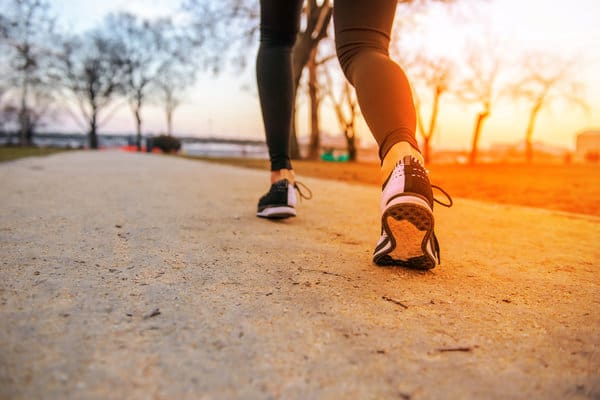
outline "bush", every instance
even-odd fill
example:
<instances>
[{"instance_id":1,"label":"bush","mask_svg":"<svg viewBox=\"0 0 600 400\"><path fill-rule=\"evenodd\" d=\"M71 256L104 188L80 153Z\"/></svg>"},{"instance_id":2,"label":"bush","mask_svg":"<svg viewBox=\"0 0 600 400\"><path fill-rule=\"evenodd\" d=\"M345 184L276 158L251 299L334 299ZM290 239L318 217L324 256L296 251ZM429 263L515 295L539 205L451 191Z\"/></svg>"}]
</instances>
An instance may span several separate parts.
<instances>
[{"instance_id":1,"label":"bush","mask_svg":"<svg viewBox=\"0 0 600 400\"><path fill-rule=\"evenodd\" d=\"M152 139L152 146L161 149L164 153L168 153L175 152L179 151L181 147L181 143L179 139L169 135L160 135Z\"/></svg>"}]
</instances>

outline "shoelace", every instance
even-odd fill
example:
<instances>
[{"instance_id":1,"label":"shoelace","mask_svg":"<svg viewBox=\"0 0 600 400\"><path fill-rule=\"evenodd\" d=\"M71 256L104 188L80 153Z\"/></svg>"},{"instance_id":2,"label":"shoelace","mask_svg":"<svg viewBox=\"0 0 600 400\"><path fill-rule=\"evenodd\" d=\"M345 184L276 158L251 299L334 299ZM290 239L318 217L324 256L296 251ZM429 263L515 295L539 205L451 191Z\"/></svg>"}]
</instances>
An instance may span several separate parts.
<instances>
[{"instance_id":1,"label":"shoelace","mask_svg":"<svg viewBox=\"0 0 600 400\"><path fill-rule=\"evenodd\" d=\"M453 201L451 197L445 190L438 186L432 184L430 188L439 190L446 198L449 202L443 202L433 197L433 201L445 207L450 207L453 205ZM415 163L422 167L427 178L429 175L429 171L425 169L425 168L417 158L411 155L410 158L411 162ZM403 160L400 160L396 165L406 164Z\"/></svg>"},{"instance_id":2,"label":"shoelace","mask_svg":"<svg viewBox=\"0 0 600 400\"><path fill-rule=\"evenodd\" d=\"M445 207L450 207L453 205L453 201L451 197L445 190L440 187L436 185L431 185L432 189L436 189L442 193L446 198L449 202L443 202L433 197L433 201ZM439 242L434 232L432 236L434 250L436 254L438 262L439 263L441 262L440 247Z\"/></svg>"},{"instance_id":3,"label":"shoelace","mask_svg":"<svg viewBox=\"0 0 600 400\"><path fill-rule=\"evenodd\" d=\"M436 185L431 185L432 189L436 189L442 193L448 201L446 203L439 200L435 198L433 198L434 201L442 206L450 208L453 204L453 201L451 197L445 190L440 187Z\"/></svg>"},{"instance_id":4,"label":"shoelace","mask_svg":"<svg viewBox=\"0 0 600 400\"><path fill-rule=\"evenodd\" d=\"M297 190L299 195L301 199L305 199L308 200L312 199L312 191L304 184L301 182L298 181L294 182L293 187ZM303 191L304 189L307 193L306 195ZM303 189L300 188L302 187Z\"/></svg>"}]
</instances>

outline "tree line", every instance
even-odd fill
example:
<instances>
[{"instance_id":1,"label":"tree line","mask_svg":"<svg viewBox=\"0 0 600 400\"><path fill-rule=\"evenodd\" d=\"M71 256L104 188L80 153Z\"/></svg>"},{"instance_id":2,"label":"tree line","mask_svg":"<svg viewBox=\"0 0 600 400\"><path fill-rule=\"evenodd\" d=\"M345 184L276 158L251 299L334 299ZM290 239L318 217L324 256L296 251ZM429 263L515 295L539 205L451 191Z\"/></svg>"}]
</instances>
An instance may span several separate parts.
<instances>
[{"instance_id":1,"label":"tree line","mask_svg":"<svg viewBox=\"0 0 600 400\"><path fill-rule=\"evenodd\" d=\"M144 19L126 12L108 15L99 26L85 32L75 34L61 31L49 2L45 0L3 0L0 21L0 47L8 62L2 64L2 78L0 82L0 129L12 124L18 127L20 145L30 145L35 131L43 121L52 118L60 112L67 112L88 135L89 148L98 149L98 130L116 110L126 104L130 109L135 122L137 147L141 149L142 108L151 102L163 108L167 124L167 134L172 134L173 114L182 101L182 93L195 82L199 47L198 38L187 25L176 24L172 18Z\"/></svg>"},{"instance_id":2,"label":"tree line","mask_svg":"<svg viewBox=\"0 0 600 400\"><path fill-rule=\"evenodd\" d=\"M142 108L151 102L162 106L168 126L167 133L172 134L173 113L182 101L181 94L195 82L197 71L208 68L219 74L230 61L242 68L253 62L252 44L257 42L259 9L257 0L234 0L226 2L203 0L185 0L179 9L186 14L185 22L168 17L149 20L127 13L109 14L97 28L78 34L60 32L48 0L1 0L3 12L0 16L0 45L8 61L1 66L0 95L0 126L12 123L19 128L20 143L28 144L40 123L58 112L57 107L63 107L88 134L90 148L98 148L97 131L119 107L129 105L136 127L137 146L141 146ZM439 111L444 99L452 97L463 104L476 106L469 162L476 163L479 143L486 122L499 102L508 100L526 102L530 111L527 125L524 129L527 160L533 158L532 139L539 112L557 101L586 108L582 84L574 74L576 63L554 54L543 53L529 54L510 65L493 37L483 35L464 44L463 56L460 60L407 48L403 40L404 34L415 27L406 21L432 4L453 7L462 0L400 0L397 26L401 26L391 48L392 54L405 69L412 83L418 122L418 131L426 161L430 160L431 142L437 130ZM310 127L309 159L320 155L321 111L325 106L332 110L346 139L350 158L355 160L357 121L360 111L353 88L347 84L336 64L331 23L333 5L331 0L307 0L304 6L303 24L293 51L296 93L305 93L309 103ZM301 158L295 127L292 132L292 157Z\"/></svg>"}]
</instances>

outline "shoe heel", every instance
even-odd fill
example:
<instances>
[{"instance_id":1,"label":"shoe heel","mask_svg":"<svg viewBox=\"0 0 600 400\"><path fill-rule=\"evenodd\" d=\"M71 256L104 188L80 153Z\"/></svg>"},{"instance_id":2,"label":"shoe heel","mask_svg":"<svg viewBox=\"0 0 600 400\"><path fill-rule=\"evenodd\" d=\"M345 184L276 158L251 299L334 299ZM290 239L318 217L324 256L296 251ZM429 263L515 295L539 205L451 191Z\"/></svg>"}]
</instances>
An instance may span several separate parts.
<instances>
[{"instance_id":1,"label":"shoe heel","mask_svg":"<svg viewBox=\"0 0 600 400\"><path fill-rule=\"evenodd\" d=\"M391 207L384 212L383 218L387 218L391 217L397 221L408 221L420 231L433 231L434 225L434 220L432 212L427 208L418 205L405 203L403 204Z\"/></svg>"}]
</instances>

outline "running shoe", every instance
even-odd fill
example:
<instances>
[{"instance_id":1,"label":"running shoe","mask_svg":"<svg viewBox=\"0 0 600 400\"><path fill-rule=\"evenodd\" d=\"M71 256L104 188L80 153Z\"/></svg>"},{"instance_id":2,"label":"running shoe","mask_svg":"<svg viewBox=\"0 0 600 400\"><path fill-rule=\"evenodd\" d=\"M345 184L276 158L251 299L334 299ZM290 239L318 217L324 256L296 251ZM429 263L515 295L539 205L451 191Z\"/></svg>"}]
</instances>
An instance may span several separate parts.
<instances>
[{"instance_id":1,"label":"running shoe","mask_svg":"<svg viewBox=\"0 0 600 400\"><path fill-rule=\"evenodd\" d=\"M434 201L448 207L452 206L452 199L441 188L436 187L444 193L448 199L449 203L443 203L433 198L433 194L427 171L415 157L407 156L398 162L383 186L381 203L382 217L381 237L375 248L373 260L379 266L401 266L416 269L428 270L434 268L440 261L440 247L434 232L434 224L433 205Z\"/></svg>"},{"instance_id":2,"label":"running shoe","mask_svg":"<svg viewBox=\"0 0 600 400\"><path fill-rule=\"evenodd\" d=\"M258 205L257 216L270 219L282 219L296 216L296 206L297 202L296 189L301 197L308 199L312 198L312 193L307 187L299 182L292 183L287 179L282 179L272 184L269 191L259 199ZM309 194L305 194L300 188L301 185Z\"/></svg>"}]
</instances>

